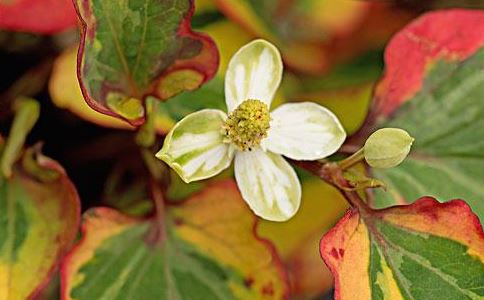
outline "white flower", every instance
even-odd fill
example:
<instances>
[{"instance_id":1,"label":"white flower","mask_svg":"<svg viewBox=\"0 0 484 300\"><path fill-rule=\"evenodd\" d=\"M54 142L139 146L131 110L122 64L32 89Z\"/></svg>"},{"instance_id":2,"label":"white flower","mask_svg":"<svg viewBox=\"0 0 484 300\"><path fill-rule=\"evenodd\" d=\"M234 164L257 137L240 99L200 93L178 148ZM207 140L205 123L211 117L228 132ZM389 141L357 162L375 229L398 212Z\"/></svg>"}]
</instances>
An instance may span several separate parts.
<instances>
[{"instance_id":1,"label":"white flower","mask_svg":"<svg viewBox=\"0 0 484 300\"><path fill-rule=\"evenodd\" d=\"M294 170L281 155L296 160L315 160L329 156L339 149L346 136L344 129L334 114L318 104L307 102L283 104L270 113L268 109L281 80L283 67L280 55L276 47L264 40L255 40L241 48L232 58L228 66L225 81L225 94L229 115L220 110L206 109L190 114L175 125L166 138L162 149L156 155L175 169L182 179L187 182L209 178L226 169L235 157L235 177L242 196L255 213L265 219L276 221L284 221L292 217L299 208L301 196L301 186Z\"/></svg>"}]
</instances>

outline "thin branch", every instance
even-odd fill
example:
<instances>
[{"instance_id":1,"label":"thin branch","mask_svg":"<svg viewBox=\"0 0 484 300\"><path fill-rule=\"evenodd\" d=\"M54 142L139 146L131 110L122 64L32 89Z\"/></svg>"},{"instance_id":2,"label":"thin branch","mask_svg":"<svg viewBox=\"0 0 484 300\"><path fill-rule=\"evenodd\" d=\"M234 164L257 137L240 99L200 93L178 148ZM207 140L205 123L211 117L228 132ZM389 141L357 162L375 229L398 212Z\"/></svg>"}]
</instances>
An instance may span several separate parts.
<instances>
[{"instance_id":1,"label":"thin branch","mask_svg":"<svg viewBox=\"0 0 484 300\"><path fill-rule=\"evenodd\" d=\"M315 161L291 161L296 165L310 172L338 189L343 195L350 205L358 209L362 214L370 213L372 210L364 200L360 196L356 191L350 191L350 189L355 188L351 184L343 175L343 171L340 166L336 163L332 162L327 163L323 163Z\"/></svg>"},{"instance_id":2,"label":"thin branch","mask_svg":"<svg viewBox=\"0 0 484 300\"><path fill-rule=\"evenodd\" d=\"M165 219L165 208L164 195L161 184L157 181L152 179L150 182L151 193L155 209L154 220L152 226L148 232L146 239L147 243L152 246L161 245L165 242L167 237Z\"/></svg>"}]
</instances>

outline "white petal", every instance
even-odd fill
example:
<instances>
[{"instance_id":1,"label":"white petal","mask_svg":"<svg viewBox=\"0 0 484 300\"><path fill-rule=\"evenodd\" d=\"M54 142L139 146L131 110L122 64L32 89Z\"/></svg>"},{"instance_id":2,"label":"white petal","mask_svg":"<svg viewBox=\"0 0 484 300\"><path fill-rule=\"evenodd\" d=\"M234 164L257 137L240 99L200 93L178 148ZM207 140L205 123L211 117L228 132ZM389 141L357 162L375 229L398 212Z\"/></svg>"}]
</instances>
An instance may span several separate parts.
<instances>
[{"instance_id":1,"label":"white petal","mask_svg":"<svg viewBox=\"0 0 484 300\"><path fill-rule=\"evenodd\" d=\"M233 159L234 151L232 147L228 144L223 143L223 136L221 133L221 127L226 117L225 113L219 110L211 109L206 109L188 115L175 125L165 139L163 147L155 156L164 161L174 169L185 182L189 182L203 179L211 177L219 173L228 167Z\"/></svg>"},{"instance_id":2,"label":"white petal","mask_svg":"<svg viewBox=\"0 0 484 300\"><path fill-rule=\"evenodd\" d=\"M336 116L329 110L315 103L309 102L301 102L299 103L288 103L280 106L271 113L272 120L267 138L263 140L263 147L275 153L281 154L289 158L297 160L314 160L326 157L337 151L341 146L346 138L346 134L343 127Z\"/></svg>"},{"instance_id":3,"label":"white petal","mask_svg":"<svg viewBox=\"0 0 484 300\"><path fill-rule=\"evenodd\" d=\"M235 157L235 175L239 189L244 199L255 213L259 216L265 219L275 221L285 221L292 217L297 211L300 205L301 195L301 185L293 168L279 155L257 149L256 150L243 152L237 151Z\"/></svg>"},{"instance_id":4,"label":"white petal","mask_svg":"<svg viewBox=\"0 0 484 300\"><path fill-rule=\"evenodd\" d=\"M280 54L276 47L267 41L258 39L253 41L239 49L229 62L225 78L225 94L227 107L229 112L235 109L239 104L248 99L259 100L265 103L269 107L282 78L283 67Z\"/></svg>"}]
</instances>

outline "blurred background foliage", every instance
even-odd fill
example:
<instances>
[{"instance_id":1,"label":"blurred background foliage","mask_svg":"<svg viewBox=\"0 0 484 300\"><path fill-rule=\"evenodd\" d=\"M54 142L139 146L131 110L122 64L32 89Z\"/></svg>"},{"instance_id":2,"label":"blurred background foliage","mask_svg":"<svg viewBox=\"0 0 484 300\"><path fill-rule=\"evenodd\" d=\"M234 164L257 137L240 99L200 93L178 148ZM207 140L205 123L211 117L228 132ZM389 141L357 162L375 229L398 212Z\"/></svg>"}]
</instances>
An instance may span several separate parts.
<instances>
[{"instance_id":1,"label":"blurred background foliage","mask_svg":"<svg viewBox=\"0 0 484 300\"><path fill-rule=\"evenodd\" d=\"M282 86L272 106L291 101L314 101L327 107L338 115L349 135L355 132L365 120L375 83L383 69L383 48L393 34L418 15L430 9L450 7L482 7L482 1L419 1L415 0L387 1L278 0L195 0L196 10L192 22L194 28L211 36L217 44L221 57L219 70L215 78L196 91L183 93L157 106L156 127L160 135L167 133L173 124L191 112L207 107L225 109L223 88L224 76L228 61L238 48L254 38L262 37L276 44L281 50L286 68ZM41 101L41 116L28 140L28 145L43 140L45 154L56 159L64 166L77 188L81 198L83 211L93 206L108 205L132 215L147 215L152 209L146 180L148 172L141 163L141 154L134 141L133 128L125 122L96 112L87 105L82 97L76 75L76 56L79 33L75 26L54 35L44 35L4 30L0 33L0 133L5 134L12 119L10 104L19 95L32 96ZM320 237L341 217L348 205L337 190L298 169L303 185L302 206L296 217L286 223L259 222L258 233L272 242L286 265L294 298L315 299L329 293L332 288L332 277L317 252ZM184 184L172 173L168 196L170 201L178 201L203 188L207 182ZM44 299L55 299L58 281L54 280ZM231 176L229 169L214 180Z\"/></svg>"}]
</instances>

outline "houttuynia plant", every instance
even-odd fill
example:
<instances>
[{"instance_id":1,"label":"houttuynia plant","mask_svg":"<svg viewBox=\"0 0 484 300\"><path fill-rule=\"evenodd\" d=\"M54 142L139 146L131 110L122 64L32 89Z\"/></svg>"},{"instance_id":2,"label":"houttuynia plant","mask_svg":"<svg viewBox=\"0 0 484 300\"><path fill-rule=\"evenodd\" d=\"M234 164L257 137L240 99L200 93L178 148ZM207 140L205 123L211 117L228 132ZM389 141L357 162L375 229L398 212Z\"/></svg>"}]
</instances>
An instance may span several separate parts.
<instances>
[{"instance_id":1,"label":"houttuynia plant","mask_svg":"<svg viewBox=\"0 0 484 300\"><path fill-rule=\"evenodd\" d=\"M324 299L360 300L370 299L484 299L484 123L484 4L479 1L419 1L233 0L0 0L0 131L0 300L42 299L101 300Z\"/></svg>"}]
</instances>

